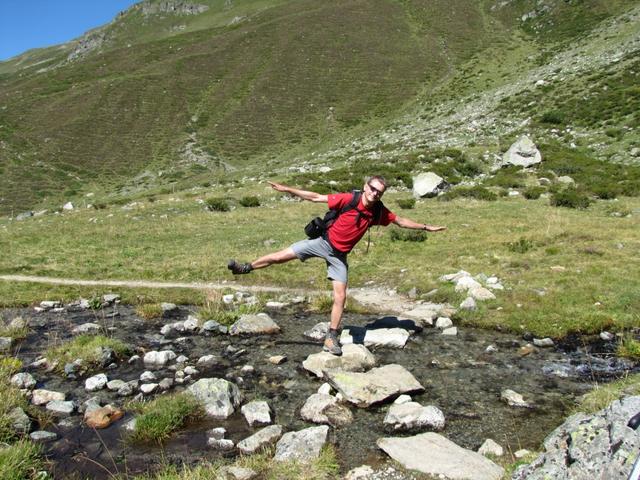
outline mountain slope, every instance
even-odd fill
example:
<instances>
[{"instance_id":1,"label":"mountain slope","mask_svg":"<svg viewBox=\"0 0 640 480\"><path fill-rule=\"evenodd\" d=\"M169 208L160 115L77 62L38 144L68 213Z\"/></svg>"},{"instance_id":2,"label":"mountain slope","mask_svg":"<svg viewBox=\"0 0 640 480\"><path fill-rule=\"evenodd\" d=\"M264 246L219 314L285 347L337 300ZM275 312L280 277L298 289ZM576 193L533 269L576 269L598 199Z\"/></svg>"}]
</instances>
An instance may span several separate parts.
<instances>
[{"instance_id":1,"label":"mountain slope","mask_svg":"<svg viewBox=\"0 0 640 480\"><path fill-rule=\"evenodd\" d=\"M324 150L368 132L393 136L394 118L408 122L408 146L425 142L415 125L429 121L450 130L453 126L442 106L456 104L465 96L479 97L501 84L514 84L518 79L509 68L533 69L555 51L589 39L604 21L634 6L639 2L485 1L352 0L316 2L311 0L177 1L145 1L120 14L114 21L65 46L29 52L0 66L0 212L23 211L40 202L60 201L90 191L121 193L169 184L183 188L238 169L279 168L318 149Z\"/></svg>"}]
</instances>

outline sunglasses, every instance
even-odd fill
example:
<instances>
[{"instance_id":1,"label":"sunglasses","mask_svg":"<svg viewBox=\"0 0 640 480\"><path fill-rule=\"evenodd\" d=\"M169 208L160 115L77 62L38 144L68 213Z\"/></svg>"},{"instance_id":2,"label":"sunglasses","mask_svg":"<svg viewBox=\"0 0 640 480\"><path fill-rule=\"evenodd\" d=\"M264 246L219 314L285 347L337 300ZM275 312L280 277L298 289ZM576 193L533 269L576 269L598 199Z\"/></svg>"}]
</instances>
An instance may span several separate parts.
<instances>
[{"instance_id":1,"label":"sunglasses","mask_svg":"<svg viewBox=\"0 0 640 480\"><path fill-rule=\"evenodd\" d=\"M384 190L380 190L375 187L370 184L372 183L367 183L368 187L371 189L372 193L376 194L381 197L384 193Z\"/></svg>"}]
</instances>

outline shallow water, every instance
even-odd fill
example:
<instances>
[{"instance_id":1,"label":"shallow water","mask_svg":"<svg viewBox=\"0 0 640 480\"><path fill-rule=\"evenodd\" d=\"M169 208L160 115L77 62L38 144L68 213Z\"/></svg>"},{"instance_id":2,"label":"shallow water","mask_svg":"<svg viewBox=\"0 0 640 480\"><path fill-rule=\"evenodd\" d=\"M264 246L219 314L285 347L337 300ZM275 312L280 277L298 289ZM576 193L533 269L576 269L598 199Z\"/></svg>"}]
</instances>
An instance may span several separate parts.
<instances>
[{"instance_id":1,"label":"shallow water","mask_svg":"<svg viewBox=\"0 0 640 480\"><path fill-rule=\"evenodd\" d=\"M575 339L555 348L539 349L536 353L521 357L517 350L528 342L510 334L462 327L457 337L442 336L438 330L429 328L414 334L404 349L374 349L379 365L398 363L408 369L425 388L425 392L412 398L424 405L435 405L444 412L447 424L442 434L461 446L475 450L489 437L509 450L537 449L546 436L565 419L576 397L590 391L596 378L600 381L614 378L634 366L620 363L610 356L611 346L600 342L582 345L585 339ZM101 311L73 311L37 314L30 310L6 310L4 319L21 315L35 325L34 331L19 347L17 355L26 365L43 354L46 348L70 337L72 327L88 322L98 323L111 335L133 346L139 355L149 350L166 349L188 356L192 366L201 355L214 354L221 360L211 369L199 369L198 378L224 377L237 382L246 400L266 399L275 412L275 421L290 431L312 426L299 418L299 411L305 401L323 383L302 369L302 361L310 354L319 351L319 345L304 338L301 333L327 317L299 311L272 312L271 316L283 329L279 335L244 337L190 335L179 339L168 340L158 333L163 324L186 318L190 309L184 308L170 319L145 321L136 316L130 307L120 305ZM254 433L238 411L226 421L208 420L191 425L162 446L133 444L127 441L123 426L131 415L103 430L88 429L76 414L76 426L68 429L45 427L60 434L58 441L44 445L56 477L106 478L117 472L138 473L155 469L163 462L196 464L204 459L218 459L222 454L207 448L206 430L219 426L227 428L227 437L237 442ZM377 438L393 435L384 429L382 422L388 406L381 405L368 409L352 408L354 422L348 426L331 430L329 439L337 448L342 472L364 463L377 464L388 460L375 444ZM125 400L106 391L91 393L84 391L85 377L73 380L39 370L32 370L40 388L67 392L67 397L80 403L97 394L106 403L123 404ZM146 369L141 362L130 366L125 360L116 369L104 371L110 379L135 380ZM499 399L504 388L515 390L534 406L530 409L509 407ZM360 326L384 318L378 315L345 315L344 326ZM286 354L289 361L277 366L268 362L267 357ZM173 377L173 370L161 369L156 371L157 378ZM251 375L240 374L240 369L249 363L256 369ZM497 346L497 352L485 353L488 345ZM184 386L177 386L172 390L181 391Z\"/></svg>"}]
</instances>

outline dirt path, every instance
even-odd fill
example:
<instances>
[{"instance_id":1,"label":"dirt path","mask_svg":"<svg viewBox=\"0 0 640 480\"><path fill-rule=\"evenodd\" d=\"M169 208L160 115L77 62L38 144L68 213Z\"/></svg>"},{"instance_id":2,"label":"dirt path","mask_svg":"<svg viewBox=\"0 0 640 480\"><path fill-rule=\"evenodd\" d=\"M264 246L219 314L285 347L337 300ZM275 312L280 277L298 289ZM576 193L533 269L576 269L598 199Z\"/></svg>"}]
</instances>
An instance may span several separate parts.
<instances>
[{"instance_id":1,"label":"dirt path","mask_svg":"<svg viewBox=\"0 0 640 480\"><path fill-rule=\"evenodd\" d=\"M85 280L36 276L14 275L0 275L0 280L16 282L25 282L61 285L98 286L109 286L114 287L172 289L178 288L204 290L209 289L229 289L256 292L275 292L305 294L319 294L326 293L326 291L315 290L295 289L282 287L264 286L250 286L231 283L187 282L163 282L140 280Z\"/></svg>"},{"instance_id":2,"label":"dirt path","mask_svg":"<svg viewBox=\"0 0 640 480\"><path fill-rule=\"evenodd\" d=\"M184 282L163 282L140 280L88 280L20 275L0 275L0 280L12 282L22 282L41 283L57 285L102 286L117 287L171 289L179 288L201 290L214 289L212 290L229 289L240 291L284 293L302 295L325 295L330 294L330 290L316 290L268 286L253 286L230 283ZM349 288L349 295L360 303L379 311L398 312L409 310L415 306L412 302L396 293L383 288L374 287L366 288Z\"/></svg>"}]
</instances>

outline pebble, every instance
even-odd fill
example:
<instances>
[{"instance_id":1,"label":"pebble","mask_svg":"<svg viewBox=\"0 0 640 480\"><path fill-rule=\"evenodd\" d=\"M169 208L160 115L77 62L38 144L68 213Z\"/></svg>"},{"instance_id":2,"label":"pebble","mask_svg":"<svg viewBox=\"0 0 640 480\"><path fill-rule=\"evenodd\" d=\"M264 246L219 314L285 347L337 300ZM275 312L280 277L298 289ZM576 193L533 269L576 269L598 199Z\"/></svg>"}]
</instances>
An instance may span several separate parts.
<instances>
[{"instance_id":1,"label":"pebble","mask_svg":"<svg viewBox=\"0 0 640 480\"><path fill-rule=\"evenodd\" d=\"M277 355L269 357L269 362L275 365L279 365L287 361L287 356L285 355Z\"/></svg>"},{"instance_id":2,"label":"pebble","mask_svg":"<svg viewBox=\"0 0 640 480\"><path fill-rule=\"evenodd\" d=\"M45 443L53 441L57 439L57 434L52 432L44 431L35 431L29 435L32 441L36 443Z\"/></svg>"}]
</instances>

